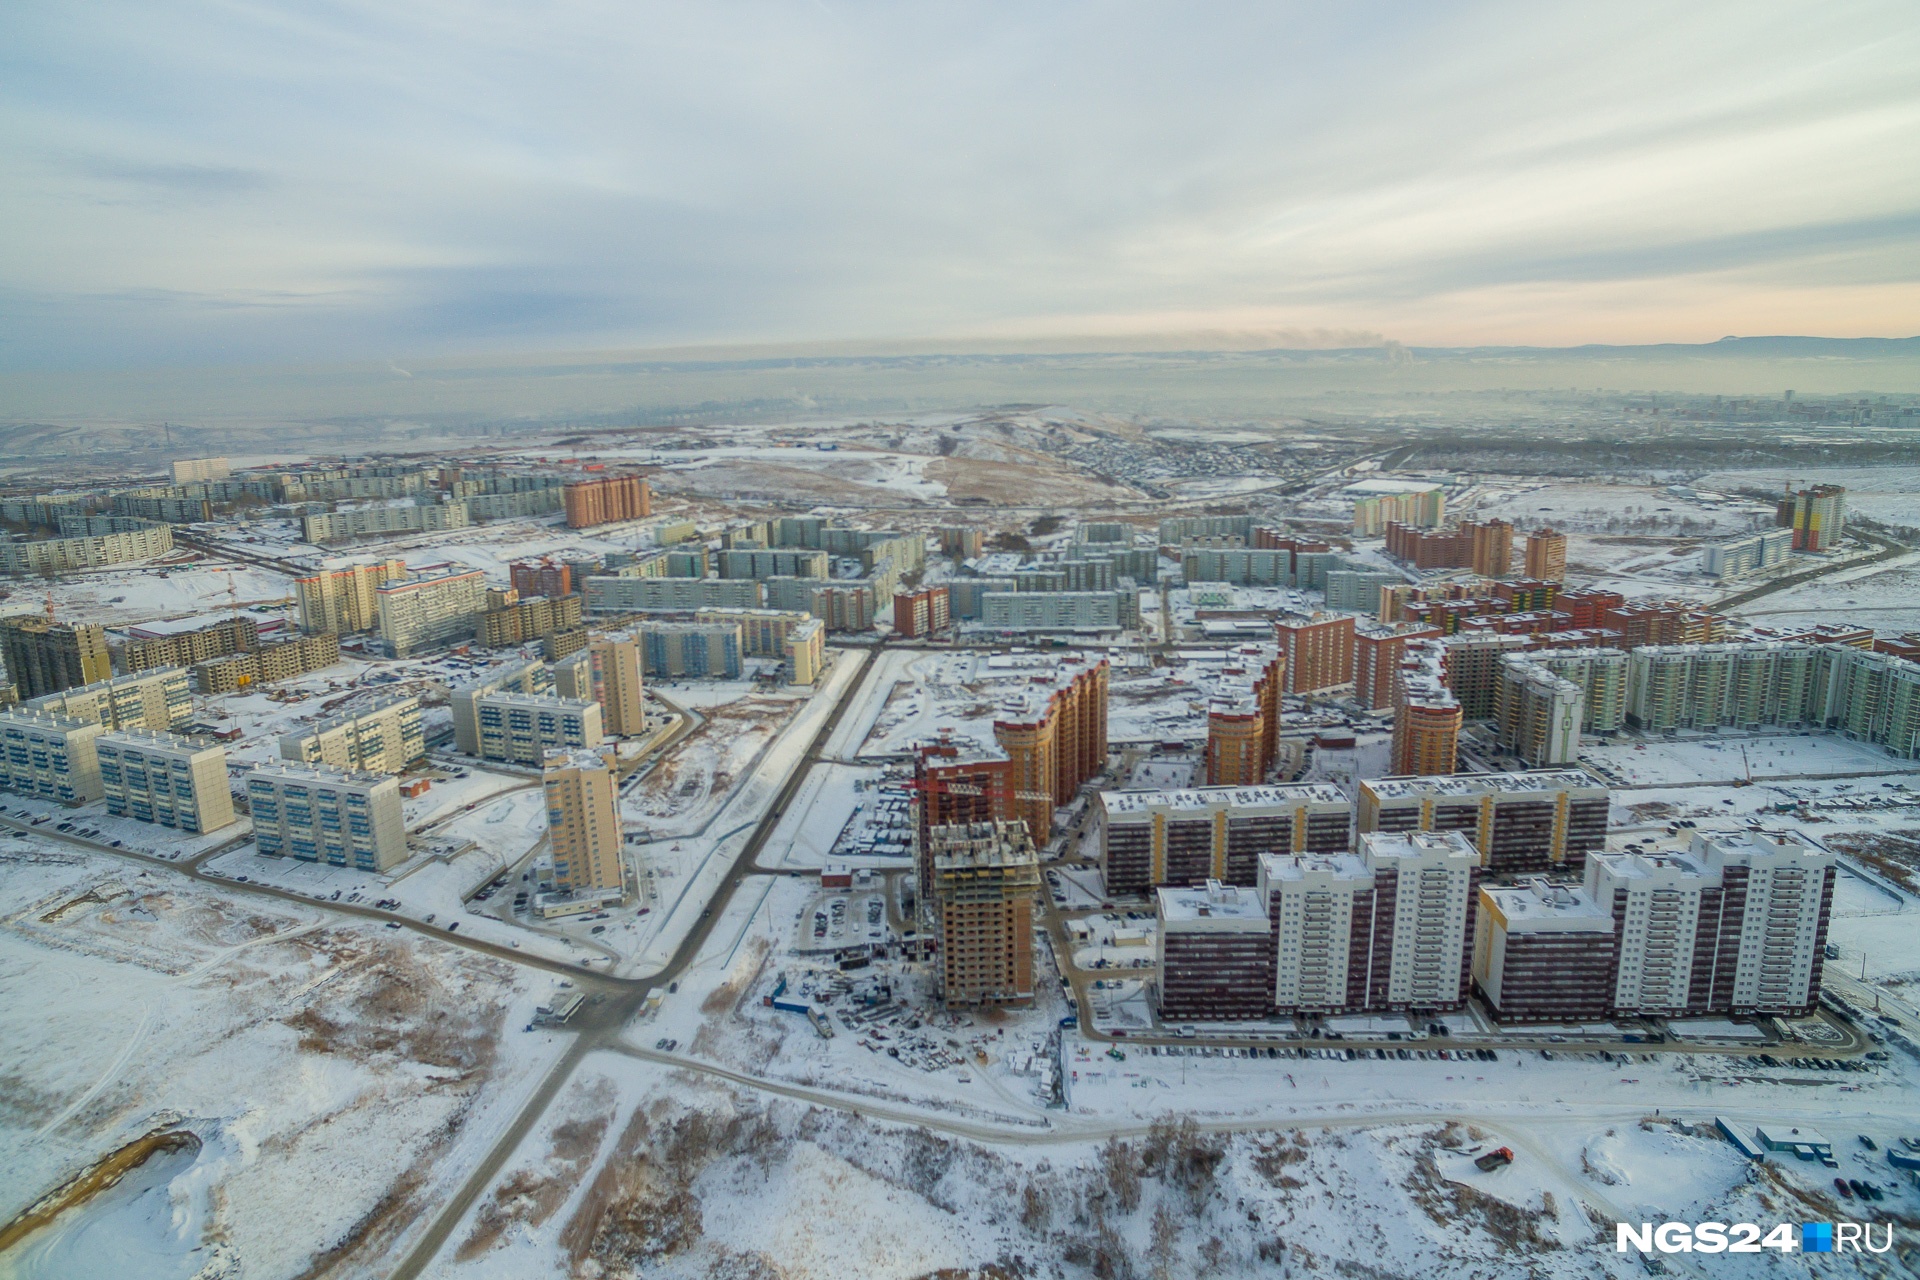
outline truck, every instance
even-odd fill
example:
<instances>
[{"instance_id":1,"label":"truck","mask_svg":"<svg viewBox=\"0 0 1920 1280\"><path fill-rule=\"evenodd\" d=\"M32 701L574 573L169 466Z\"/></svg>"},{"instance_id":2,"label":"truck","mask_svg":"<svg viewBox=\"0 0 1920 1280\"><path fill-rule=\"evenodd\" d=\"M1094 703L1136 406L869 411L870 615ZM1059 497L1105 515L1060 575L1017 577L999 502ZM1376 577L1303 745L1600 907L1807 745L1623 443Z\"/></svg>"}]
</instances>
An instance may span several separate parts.
<instances>
[{"instance_id":1,"label":"truck","mask_svg":"<svg viewBox=\"0 0 1920 1280\"><path fill-rule=\"evenodd\" d=\"M1475 1167L1484 1172L1490 1172L1513 1163L1514 1155L1510 1148L1502 1146L1477 1157L1474 1161Z\"/></svg>"}]
</instances>

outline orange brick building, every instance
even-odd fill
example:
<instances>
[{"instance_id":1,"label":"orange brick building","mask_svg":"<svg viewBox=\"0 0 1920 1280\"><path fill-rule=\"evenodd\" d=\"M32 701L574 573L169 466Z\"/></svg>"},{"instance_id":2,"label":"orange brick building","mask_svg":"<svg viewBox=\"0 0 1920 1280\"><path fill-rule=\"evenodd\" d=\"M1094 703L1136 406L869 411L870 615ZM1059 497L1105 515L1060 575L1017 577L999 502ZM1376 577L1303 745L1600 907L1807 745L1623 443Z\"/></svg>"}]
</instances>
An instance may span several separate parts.
<instances>
[{"instance_id":1,"label":"orange brick building","mask_svg":"<svg viewBox=\"0 0 1920 1280\"><path fill-rule=\"evenodd\" d=\"M1353 683L1356 625L1354 616L1316 614L1311 617L1289 616L1275 622L1276 637L1284 663L1285 692L1297 694L1312 693Z\"/></svg>"},{"instance_id":2,"label":"orange brick building","mask_svg":"<svg viewBox=\"0 0 1920 1280\"><path fill-rule=\"evenodd\" d=\"M896 591L893 598L893 625L896 633L905 638L918 638L945 630L950 624L949 588L943 585Z\"/></svg>"},{"instance_id":3,"label":"orange brick building","mask_svg":"<svg viewBox=\"0 0 1920 1280\"><path fill-rule=\"evenodd\" d=\"M1109 663L1103 658L1089 662L1068 664L1056 674L1037 678L1003 707L993 726L994 737L1009 759L1016 814L1025 820L1036 844L1044 844L1051 836L1054 809L1071 801L1079 786L1106 767Z\"/></svg>"},{"instance_id":4,"label":"orange brick building","mask_svg":"<svg viewBox=\"0 0 1920 1280\"><path fill-rule=\"evenodd\" d=\"M644 478L629 475L605 477L566 485L562 490L568 528L581 528L646 517L651 514L651 488Z\"/></svg>"},{"instance_id":5,"label":"orange brick building","mask_svg":"<svg viewBox=\"0 0 1920 1280\"><path fill-rule=\"evenodd\" d=\"M1527 578L1559 582L1565 579L1567 555L1567 540L1565 534L1550 528L1541 528L1529 533L1526 540L1524 558L1524 573Z\"/></svg>"},{"instance_id":6,"label":"orange brick building","mask_svg":"<svg viewBox=\"0 0 1920 1280\"><path fill-rule=\"evenodd\" d=\"M1459 736L1463 721L1463 707L1447 684L1444 673L1444 646L1430 639L1409 647L1398 669L1390 768L1393 775L1449 775L1456 772Z\"/></svg>"},{"instance_id":7,"label":"orange brick building","mask_svg":"<svg viewBox=\"0 0 1920 1280\"><path fill-rule=\"evenodd\" d=\"M1251 645L1237 655L1238 667L1230 666L1226 674L1245 682L1213 699L1209 704L1204 783L1210 786L1253 786L1264 782L1277 754L1281 690L1284 683L1285 661L1275 649Z\"/></svg>"},{"instance_id":8,"label":"orange brick building","mask_svg":"<svg viewBox=\"0 0 1920 1280\"><path fill-rule=\"evenodd\" d=\"M1379 710L1393 707L1399 667L1409 644L1443 634L1439 627L1413 624L1383 625L1357 627L1355 635L1355 669L1354 680L1356 697L1369 709Z\"/></svg>"}]
</instances>

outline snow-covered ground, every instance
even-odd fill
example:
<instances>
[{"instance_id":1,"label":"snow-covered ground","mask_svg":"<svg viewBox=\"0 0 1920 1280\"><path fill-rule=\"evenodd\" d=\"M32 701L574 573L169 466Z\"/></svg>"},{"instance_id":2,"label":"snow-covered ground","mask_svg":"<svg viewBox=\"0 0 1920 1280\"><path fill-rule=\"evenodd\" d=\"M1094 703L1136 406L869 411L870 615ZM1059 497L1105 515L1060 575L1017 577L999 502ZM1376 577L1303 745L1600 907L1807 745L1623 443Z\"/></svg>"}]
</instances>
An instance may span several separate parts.
<instances>
[{"instance_id":1,"label":"snow-covered ground","mask_svg":"<svg viewBox=\"0 0 1920 1280\"><path fill-rule=\"evenodd\" d=\"M0 1114L0 1219L11 1215L119 1148L159 1128L192 1132L197 1149L156 1164L98 1206L73 1209L4 1258L5 1273L31 1280L100 1275L296 1276L324 1252L352 1271L386 1255L476 1157L560 1046L557 1038L518 1031L552 983L428 940L193 884L175 875L32 840L8 840L0 855L10 906L0 921L0 1077L8 1081Z\"/></svg>"}]
</instances>

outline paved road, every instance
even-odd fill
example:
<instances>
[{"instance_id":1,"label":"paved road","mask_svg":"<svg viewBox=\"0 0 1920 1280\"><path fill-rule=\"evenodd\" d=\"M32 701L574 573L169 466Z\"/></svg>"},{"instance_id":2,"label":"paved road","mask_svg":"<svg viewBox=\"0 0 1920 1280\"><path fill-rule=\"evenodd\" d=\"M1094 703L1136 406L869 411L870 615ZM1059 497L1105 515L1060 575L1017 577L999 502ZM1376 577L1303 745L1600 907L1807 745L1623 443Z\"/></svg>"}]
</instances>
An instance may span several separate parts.
<instances>
[{"instance_id":1,"label":"paved road","mask_svg":"<svg viewBox=\"0 0 1920 1280\"><path fill-rule=\"evenodd\" d=\"M392 1271L391 1280L414 1280L441 1250L455 1228L535 1126L585 1056L598 1049L626 1050L621 1034L653 990L668 988L700 953L735 892L748 877L756 874L755 864L848 707L855 701L884 645L867 648L856 676L844 686L838 702L815 734L802 757L712 899L664 969L649 978L624 980L600 977L601 991L594 994L568 1024L577 1032L573 1042L474 1169Z\"/></svg>"},{"instance_id":2,"label":"paved road","mask_svg":"<svg viewBox=\"0 0 1920 1280\"><path fill-rule=\"evenodd\" d=\"M1849 531L1853 536L1877 545L1882 549L1872 555L1825 563L1811 570L1772 580L1709 603L1708 607L1718 612L1735 611L1754 600L1834 574L1889 560L1909 552L1912 548L1883 535L1856 527Z\"/></svg>"}]
</instances>

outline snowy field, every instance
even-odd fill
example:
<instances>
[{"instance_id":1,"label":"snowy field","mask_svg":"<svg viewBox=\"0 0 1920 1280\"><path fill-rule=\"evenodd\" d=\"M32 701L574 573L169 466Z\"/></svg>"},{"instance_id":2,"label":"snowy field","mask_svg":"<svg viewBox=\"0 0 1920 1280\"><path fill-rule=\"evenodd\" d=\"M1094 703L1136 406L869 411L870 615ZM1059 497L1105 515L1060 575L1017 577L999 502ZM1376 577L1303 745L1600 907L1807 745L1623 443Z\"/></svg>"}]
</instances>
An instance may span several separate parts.
<instances>
[{"instance_id":1,"label":"snowy field","mask_svg":"<svg viewBox=\"0 0 1920 1280\"><path fill-rule=\"evenodd\" d=\"M10 841L0 856L11 904L0 925L0 1075L7 1083L0 1115L0 1217L7 1217L116 1150L160 1129L187 1131L191 1149L156 1164L99 1204L71 1210L6 1257L6 1274L32 1280L93 1276L296 1276L323 1253L354 1272L399 1244L493 1133L558 1047L556 1039L517 1032L550 983L433 942L194 885L175 876L32 841Z\"/></svg>"}]
</instances>

